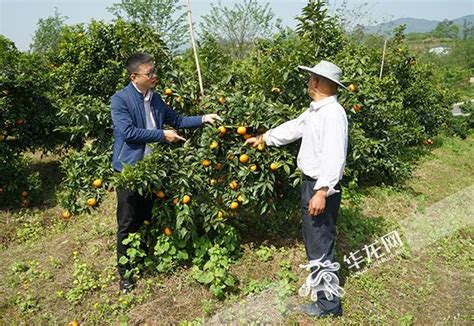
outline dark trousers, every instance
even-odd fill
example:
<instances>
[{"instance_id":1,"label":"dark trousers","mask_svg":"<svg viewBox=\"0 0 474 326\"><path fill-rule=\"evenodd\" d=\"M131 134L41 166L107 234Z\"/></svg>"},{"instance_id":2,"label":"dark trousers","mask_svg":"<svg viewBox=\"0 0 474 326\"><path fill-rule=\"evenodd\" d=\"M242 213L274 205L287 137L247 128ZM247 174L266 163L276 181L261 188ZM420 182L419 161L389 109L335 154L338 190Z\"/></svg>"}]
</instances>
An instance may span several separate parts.
<instances>
[{"instance_id":1,"label":"dark trousers","mask_svg":"<svg viewBox=\"0 0 474 326\"><path fill-rule=\"evenodd\" d=\"M332 195L326 198L326 204L324 212L318 215L314 216L309 215L308 210L309 202L313 194L316 181L308 177L304 177L301 190L301 205L303 217L302 233L308 260L313 260L318 259L324 255L322 262L328 259L332 262L335 262L335 250L336 228L336 223L341 200L341 192ZM331 301L327 299L322 291L318 293L318 302L320 307L326 311L335 312L341 308L340 298L335 296ZM335 187L336 190L341 190L339 183ZM338 273L335 274L339 277Z\"/></svg>"},{"instance_id":2,"label":"dark trousers","mask_svg":"<svg viewBox=\"0 0 474 326\"><path fill-rule=\"evenodd\" d=\"M117 264L120 277L123 278L127 269L129 269L130 265L123 265L119 264L119 258L126 255L127 247L121 242L128 237L129 233L137 232L143 224L144 220L151 220L151 215L153 204L153 196L142 196L136 192L131 191L127 189L117 189L117 222L118 226L117 239Z\"/></svg>"}]
</instances>

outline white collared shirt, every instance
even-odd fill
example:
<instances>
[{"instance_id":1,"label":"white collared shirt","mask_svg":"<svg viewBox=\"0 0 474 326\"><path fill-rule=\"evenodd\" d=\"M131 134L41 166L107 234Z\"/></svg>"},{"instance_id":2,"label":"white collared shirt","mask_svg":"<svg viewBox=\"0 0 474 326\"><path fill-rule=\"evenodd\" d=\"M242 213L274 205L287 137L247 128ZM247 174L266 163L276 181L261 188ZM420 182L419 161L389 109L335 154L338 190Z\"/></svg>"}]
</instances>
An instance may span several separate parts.
<instances>
[{"instance_id":1,"label":"white collared shirt","mask_svg":"<svg viewBox=\"0 0 474 326\"><path fill-rule=\"evenodd\" d=\"M304 174L312 178L317 179L314 189L317 190L323 187L328 187L327 197L340 191L333 189L342 178L347 154L348 132L348 126L347 117L344 109L337 101L337 96L332 96L320 101L313 101L308 109L303 112L300 116L266 132L263 137L266 143L271 146L281 146L302 138L301 146L298 154L297 161L298 166Z\"/></svg>"},{"instance_id":2,"label":"white collared shirt","mask_svg":"<svg viewBox=\"0 0 474 326\"><path fill-rule=\"evenodd\" d=\"M153 91L149 90L144 98L144 103L146 122L146 129L156 129L156 123L153 117L150 104L152 96L152 92ZM144 156L151 154L152 150L153 150L149 144L145 144L145 149ZM143 94L137 87L132 81L132 85L137 89L137 91Z\"/></svg>"}]
</instances>

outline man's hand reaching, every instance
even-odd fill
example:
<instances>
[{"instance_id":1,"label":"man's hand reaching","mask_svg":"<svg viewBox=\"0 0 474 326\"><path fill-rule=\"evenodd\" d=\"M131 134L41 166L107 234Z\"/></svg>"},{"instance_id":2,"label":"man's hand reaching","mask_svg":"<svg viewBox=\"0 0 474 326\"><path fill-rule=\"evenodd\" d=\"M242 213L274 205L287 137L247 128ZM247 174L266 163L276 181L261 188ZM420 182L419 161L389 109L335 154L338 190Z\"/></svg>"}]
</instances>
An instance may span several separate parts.
<instances>
[{"instance_id":1,"label":"man's hand reaching","mask_svg":"<svg viewBox=\"0 0 474 326\"><path fill-rule=\"evenodd\" d=\"M204 123L209 123L213 124L216 120L222 121L222 119L219 115L215 114L207 114L203 116L202 121Z\"/></svg>"},{"instance_id":2,"label":"man's hand reaching","mask_svg":"<svg viewBox=\"0 0 474 326\"><path fill-rule=\"evenodd\" d=\"M186 139L182 137L174 130L164 130L164 141L170 143L174 143L180 141L186 141Z\"/></svg>"},{"instance_id":3,"label":"man's hand reaching","mask_svg":"<svg viewBox=\"0 0 474 326\"><path fill-rule=\"evenodd\" d=\"M252 147L256 147L260 144L264 143L263 135L258 135L260 136L252 137L246 140L245 145L251 145Z\"/></svg>"}]
</instances>

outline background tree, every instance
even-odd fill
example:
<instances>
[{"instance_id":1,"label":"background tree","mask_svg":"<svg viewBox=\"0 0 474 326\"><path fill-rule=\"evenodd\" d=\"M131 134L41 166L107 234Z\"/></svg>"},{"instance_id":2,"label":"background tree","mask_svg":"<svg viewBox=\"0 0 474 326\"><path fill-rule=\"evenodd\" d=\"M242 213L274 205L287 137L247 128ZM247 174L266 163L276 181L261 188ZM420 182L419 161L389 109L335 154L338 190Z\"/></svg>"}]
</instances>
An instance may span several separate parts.
<instances>
[{"instance_id":1,"label":"background tree","mask_svg":"<svg viewBox=\"0 0 474 326\"><path fill-rule=\"evenodd\" d=\"M183 5L179 5L177 0L121 0L121 1L107 8L116 18L151 26L162 35L162 38L171 51L176 52L180 47L186 43L188 39L186 35L187 32L186 15L183 9Z\"/></svg>"},{"instance_id":2,"label":"background tree","mask_svg":"<svg viewBox=\"0 0 474 326\"><path fill-rule=\"evenodd\" d=\"M469 38L473 38L474 36L474 27L471 22L469 22L466 20L464 20L463 25L462 36L464 40L468 39Z\"/></svg>"},{"instance_id":3,"label":"background tree","mask_svg":"<svg viewBox=\"0 0 474 326\"><path fill-rule=\"evenodd\" d=\"M33 40L29 48L34 52L43 53L43 54L52 49L56 46L58 41L60 37L60 32L65 25L65 21L69 18L68 17L61 15L56 6L54 15L44 19L39 19L37 23L37 28L33 37Z\"/></svg>"},{"instance_id":4,"label":"background tree","mask_svg":"<svg viewBox=\"0 0 474 326\"><path fill-rule=\"evenodd\" d=\"M211 3L211 10L209 14L202 16L203 21L200 24L203 34L209 34L218 40L221 44L225 44L227 48L232 50L232 55L242 58L252 47L254 43L259 39L271 36L275 28L280 28L281 20L276 18L268 3L261 5L255 0L244 0L243 2L237 3L231 8L225 6L219 1L217 5Z\"/></svg>"},{"instance_id":5,"label":"background tree","mask_svg":"<svg viewBox=\"0 0 474 326\"><path fill-rule=\"evenodd\" d=\"M458 38L459 34L459 26L455 25L453 21L445 20L438 24L433 32L433 36L441 38L449 38L453 39Z\"/></svg>"}]
</instances>

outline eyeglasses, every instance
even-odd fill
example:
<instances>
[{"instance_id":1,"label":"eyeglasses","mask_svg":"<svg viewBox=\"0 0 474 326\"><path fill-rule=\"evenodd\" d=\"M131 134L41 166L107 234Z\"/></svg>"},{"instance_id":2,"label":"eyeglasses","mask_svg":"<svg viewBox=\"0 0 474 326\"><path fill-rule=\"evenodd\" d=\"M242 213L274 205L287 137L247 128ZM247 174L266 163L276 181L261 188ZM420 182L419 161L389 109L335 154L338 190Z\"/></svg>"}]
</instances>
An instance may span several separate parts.
<instances>
[{"instance_id":1,"label":"eyeglasses","mask_svg":"<svg viewBox=\"0 0 474 326\"><path fill-rule=\"evenodd\" d=\"M138 75L142 75L146 76L150 79L155 76L157 75L157 68L155 68L150 71L151 72L145 73L134 73L132 74Z\"/></svg>"}]
</instances>

